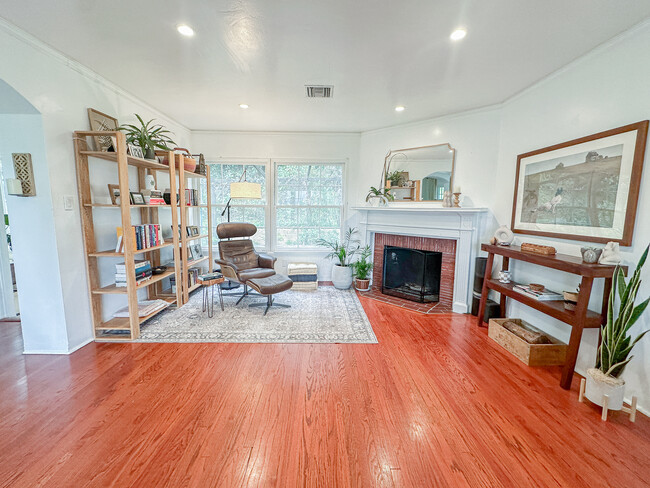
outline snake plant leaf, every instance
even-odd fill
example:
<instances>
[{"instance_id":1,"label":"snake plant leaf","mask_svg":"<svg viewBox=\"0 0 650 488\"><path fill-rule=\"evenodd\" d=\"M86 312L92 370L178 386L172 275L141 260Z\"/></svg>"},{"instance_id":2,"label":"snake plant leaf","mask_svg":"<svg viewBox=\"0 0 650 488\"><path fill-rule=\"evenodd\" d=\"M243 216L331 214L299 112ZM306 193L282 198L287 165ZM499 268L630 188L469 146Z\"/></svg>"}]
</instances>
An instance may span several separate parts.
<instances>
[{"instance_id":1,"label":"snake plant leaf","mask_svg":"<svg viewBox=\"0 0 650 488\"><path fill-rule=\"evenodd\" d=\"M615 284L617 284L620 301L623 302L625 301L625 297L626 287L624 280L624 274L622 269L618 265L614 273Z\"/></svg>"}]
</instances>

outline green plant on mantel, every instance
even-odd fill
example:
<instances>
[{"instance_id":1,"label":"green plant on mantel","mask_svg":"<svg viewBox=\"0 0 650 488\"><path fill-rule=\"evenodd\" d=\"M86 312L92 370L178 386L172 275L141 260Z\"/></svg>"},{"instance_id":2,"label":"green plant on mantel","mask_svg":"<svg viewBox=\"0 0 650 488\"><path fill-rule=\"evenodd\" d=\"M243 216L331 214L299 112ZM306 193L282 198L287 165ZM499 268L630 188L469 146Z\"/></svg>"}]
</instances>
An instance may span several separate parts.
<instances>
[{"instance_id":1,"label":"green plant on mantel","mask_svg":"<svg viewBox=\"0 0 650 488\"><path fill-rule=\"evenodd\" d=\"M386 179L390 181L391 181L391 186L399 187L400 186L403 179L402 171L398 170L396 170L387 174Z\"/></svg>"},{"instance_id":2,"label":"green plant on mantel","mask_svg":"<svg viewBox=\"0 0 650 488\"><path fill-rule=\"evenodd\" d=\"M646 260L650 246L648 246L641 257L633 274L628 283L626 284L622 268L617 267L614 273L611 292L609 298L606 324L601 327L602 340L598 352L596 367L606 375L616 378L620 377L624 369L633 357L630 353L635 345L649 330L643 331L634 339L628 334L629 330L644 312L650 302L650 297L635 308L634 304L641 281L641 270ZM620 303L616 311L616 297L617 293Z\"/></svg>"},{"instance_id":3,"label":"green plant on mantel","mask_svg":"<svg viewBox=\"0 0 650 488\"><path fill-rule=\"evenodd\" d=\"M350 259L359 252L359 241L356 237L359 231L355 228L349 228L346 232L343 242L335 241L329 241L324 239L320 239L317 241L317 245L329 248L332 251L325 257L339 260L339 266L346 267L350 265Z\"/></svg>"},{"instance_id":4,"label":"green plant on mantel","mask_svg":"<svg viewBox=\"0 0 650 488\"><path fill-rule=\"evenodd\" d=\"M377 197L382 198L386 200L393 201L395 197L390 193L389 189L384 189L380 190L373 186L372 186L369 191L366 197L366 203L373 197Z\"/></svg>"},{"instance_id":5,"label":"green plant on mantel","mask_svg":"<svg viewBox=\"0 0 650 488\"><path fill-rule=\"evenodd\" d=\"M145 123L141 116L134 114L140 123L140 126L129 124L125 124L117 129L124 131L128 143L135 144L141 147L146 157L150 159L156 156L154 153L156 149L171 151L176 144L167 134L173 134L161 125L153 123L155 119L152 119Z\"/></svg>"},{"instance_id":6,"label":"green plant on mantel","mask_svg":"<svg viewBox=\"0 0 650 488\"><path fill-rule=\"evenodd\" d=\"M371 254L371 250L368 244L360 251L358 260L352 264L354 271L354 275L357 279L362 280L367 280L370 272L372 268L372 263L368 260Z\"/></svg>"}]
</instances>

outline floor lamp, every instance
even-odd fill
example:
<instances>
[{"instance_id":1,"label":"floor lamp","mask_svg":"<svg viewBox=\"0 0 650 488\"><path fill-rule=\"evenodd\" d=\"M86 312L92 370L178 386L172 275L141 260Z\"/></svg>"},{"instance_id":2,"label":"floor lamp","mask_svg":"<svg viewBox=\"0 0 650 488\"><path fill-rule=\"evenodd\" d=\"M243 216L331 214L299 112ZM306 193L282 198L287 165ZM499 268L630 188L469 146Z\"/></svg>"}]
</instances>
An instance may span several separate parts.
<instances>
[{"instance_id":1,"label":"floor lamp","mask_svg":"<svg viewBox=\"0 0 650 488\"><path fill-rule=\"evenodd\" d=\"M227 222L230 222L230 215L231 201L234 199L262 199L261 188L261 184L248 182L246 180L246 167L238 182L230 183L230 197L226 205L221 214L222 218L227 213ZM228 280L221 284L221 289L228 290L238 288L241 284Z\"/></svg>"}]
</instances>

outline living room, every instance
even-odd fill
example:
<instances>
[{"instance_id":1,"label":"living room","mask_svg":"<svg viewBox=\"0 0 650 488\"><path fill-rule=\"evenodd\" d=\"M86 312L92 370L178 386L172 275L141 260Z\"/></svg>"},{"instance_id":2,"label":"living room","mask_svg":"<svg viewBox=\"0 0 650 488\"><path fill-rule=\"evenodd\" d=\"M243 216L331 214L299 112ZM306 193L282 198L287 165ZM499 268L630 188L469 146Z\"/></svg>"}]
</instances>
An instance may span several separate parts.
<instances>
[{"instance_id":1,"label":"living room","mask_svg":"<svg viewBox=\"0 0 650 488\"><path fill-rule=\"evenodd\" d=\"M650 472L650 346L647 334L637 342L609 382L623 383L620 406L583 385L593 367L606 372L602 351L623 296L613 293L613 319L608 321L609 289L635 282L634 271L649 243L650 181L646 169L650 68L650 4L637 0L620 7L609 2L530 2L483 4L475 1L392 4L335 2L326 9L290 0L274 7L258 1L117 4L110 8L69 2L2 2L0 25L0 153L4 214L12 246L2 250L2 433L0 480L7 486L643 486ZM599 192L594 207L615 217L609 227L530 222L530 213L552 220L583 197L572 176L529 205L530 173L542 161L544 175L571 163L617 162L614 197ZM436 254L438 289L413 301L383 279L396 247ZM169 131L170 143L147 159L131 127L141 129L137 116ZM563 359L533 367L517 354L555 346L525 342L527 332L560 343ZM558 292L557 307L517 295L514 282ZM115 232L135 225L159 225L149 252L137 247L137 236ZM243 277L231 245L242 246L263 275ZM621 336L634 340L650 328L650 313L639 307L639 314ZM141 301L163 300L165 310L143 321L137 311ZM647 264L634 291L638 308L650 294ZM136 262L149 261L151 283L137 281ZM29 155L25 173L19 172L15 155ZM125 266L124 287L117 287L117 265ZM341 245L349 229L354 233L341 260ZM357 273L366 246L367 274ZM196 281L186 281L194 263Z\"/></svg>"}]
</instances>

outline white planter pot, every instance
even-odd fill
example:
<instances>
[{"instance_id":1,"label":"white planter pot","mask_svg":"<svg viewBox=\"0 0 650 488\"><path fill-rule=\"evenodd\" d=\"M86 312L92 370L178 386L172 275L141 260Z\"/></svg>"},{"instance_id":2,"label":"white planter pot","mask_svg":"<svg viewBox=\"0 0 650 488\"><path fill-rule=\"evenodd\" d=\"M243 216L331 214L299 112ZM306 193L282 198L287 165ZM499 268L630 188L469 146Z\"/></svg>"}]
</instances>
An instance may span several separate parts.
<instances>
[{"instance_id":1,"label":"white planter pot","mask_svg":"<svg viewBox=\"0 0 650 488\"><path fill-rule=\"evenodd\" d=\"M332 281L335 288L340 289L349 289L352 283L352 266L346 266L334 265L332 269Z\"/></svg>"},{"instance_id":2,"label":"white planter pot","mask_svg":"<svg viewBox=\"0 0 650 488\"><path fill-rule=\"evenodd\" d=\"M585 390L585 396L592 402L602 407L604 396L608 395L608 403L607 408L610 410L621 410L623 406L623 401L625 386L625 382L620 379L614 379L605 375L599 369L593 368L587 370Z\"/></svg>"}]
</instances>

